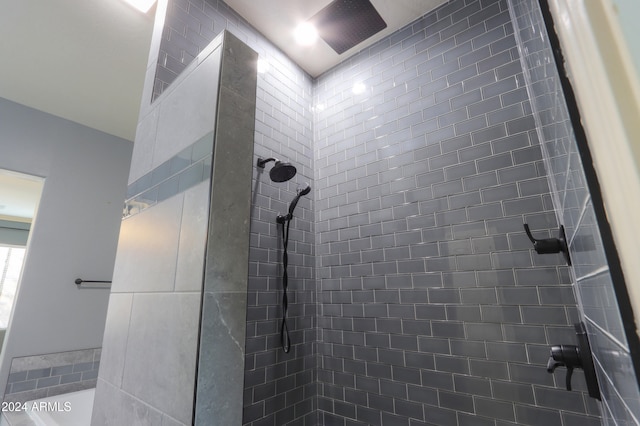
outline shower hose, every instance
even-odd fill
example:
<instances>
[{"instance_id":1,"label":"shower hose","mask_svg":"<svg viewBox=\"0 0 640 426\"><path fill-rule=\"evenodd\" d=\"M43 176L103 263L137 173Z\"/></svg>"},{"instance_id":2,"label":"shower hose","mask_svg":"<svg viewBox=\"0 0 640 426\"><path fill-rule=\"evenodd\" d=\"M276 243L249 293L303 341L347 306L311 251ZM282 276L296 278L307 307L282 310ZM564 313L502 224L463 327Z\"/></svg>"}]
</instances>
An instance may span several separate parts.
<instances>
[{"instance_id":1,"label":"shower hose","mask_svg":"<svg viewBox=\"0 0 640 426\"><path fill-rule=\"evenodd\" d=\"M283 257L283 280L282 321L280 330L281 346L285 353L289 353L291 345L288 326L286 321L288 306L288 297L287 293L288 285L288 245L290 224L293 217L293 213L298 202L301 197L308 194L311 190L310 186L308 184L305 188L297 191L297 195L291 203L289 207L288 214L277 216L276 221L277 223L282 225Z\"/></svg>"}]
</instances>

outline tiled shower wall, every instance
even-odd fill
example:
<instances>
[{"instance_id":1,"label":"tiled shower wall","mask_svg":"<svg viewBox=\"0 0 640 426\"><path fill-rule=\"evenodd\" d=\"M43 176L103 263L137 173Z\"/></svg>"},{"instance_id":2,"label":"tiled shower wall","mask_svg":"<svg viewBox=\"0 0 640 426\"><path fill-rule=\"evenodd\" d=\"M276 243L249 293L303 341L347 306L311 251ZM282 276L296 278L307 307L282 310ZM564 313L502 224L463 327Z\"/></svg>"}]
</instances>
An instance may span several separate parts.
<instances>
[{"instance_id":1,"label":"tiled shower wall","mask_svg":"<svg viewBox=\"0 0 640 426\"><path fill-rule=\"evenodd\" d=\"M264 172L254 169L245 379L244 424L315 424L317 370L319 424L540 424L599 424L599 408L586 394L581 371L575 372L573 393L564 391L564 370L551 375L544 372L551 344L574 342L573 323L578 320L570 272L559 256L536 256L521 227L527 221L537 237L555 236L557 224L508 12L506 1L452 1L347 61L314 82L221 1L172 0L169 6L154 89L157 97L200 49L226 28L258 52L267 70L258 76L255 158L273 156L295 163L299 173L290 184L274 184ZM316 203L304 197L295 213L290 245L290 311L293 347L288 356L279 349L280 256L282 247L275 219L306 180L314 187ZM353 94L354 83L364 83L364 93ZM313 346L318 341L318 371ZM316 308L320 334L316 336Z\"/></svg>"},{"instance_id":2,"label":"tiled shower wall","mask_svg":"<svg viewBox=\"0 0 640 426\"><path fill-rule=\"evenodd\" d=\"M294 215L289 242L289 299L288 322L293 347L288 355L280 347L279 335L281 292L281 261L282 243L275 219L278 214L286 212L296 190L308 182L313 186L312 157L312 79L220 0L173 0L169 3L157 67L154 98L163 92L195 55L223 30L228 30L259 54L262 73L258 73L254 159L273 157L290 162L298 168L296 177L287 183L272 183L267 174L273 163L269 163L264 170L254 169L248 291L244 410L244 423L250 425L315 424L315 368L314 343L316 339L315 321L314 218L311 196L301 198Z\"/></svg>"},{"instance_id":3,"label":"tiled shower wall","mask_svg":"<svg viewBox=\"0 0 640 426\"><path fill-rule=\"evenodd\" d=\"M584 393L584 378L577 371L572 392L564 391L564 371L551 376L545 370L551 344L575 341L572 325L578 318L569 272L560 255L536 255L522 228L527 222L537 237L550 237L557 225L506 2L453 0L318 78L313 96L317 113L314 124L317 254L319 289L319 423L326 425L415 425L600 424L597 404Z\"/></svg>"},{"instance_id":4,"label":"tiled shower wall","mask_svg":"<svg viewBox=\"0 0 640 426\"><path fill-rule=\"evenodd\" d=\"M168 91L152 105L144 105L137 131L129 180L128 199L119 239L103 344L103 349L92 417L93 425L126 424L152 424L191 425L192 421L205 252L209 219L209 197L214 135L220 110L217 104L222 55L219 48L201 57L198 66L194 63Z\"/></svg>"},{"instance_id":5,"label":"tiled shower wall","mask_svg":"<svg viewBox=\"0 0 640 426\"><path fill-rule=\"evenodd\" d=\"M10 373L4 398L4 402L24 402L95 387L100 363L101 348L91 349L15 358L12 360Z\"/></svg>"},{"instance_id":6,"label":"tiled shower wall","mask_svg":"<svg viewBox=\"0 0 640 426\"><path fill-rule=\"evenodd\" d=\"M554 199L560 221L565 224L574 270L572 277L581 302L593 352L604 404L603 418L606 424L639 424L636 413L640 413L640 394L627 339L615 294L613 280L608 264L596 218L594 203L590 194L575 136L550 43L538 2L531 0L510 0L511 12L517 30L516 34L521 51L526 52L522 59L527 84L545 157L550 173Z\"/></svg>"}]
</instances>

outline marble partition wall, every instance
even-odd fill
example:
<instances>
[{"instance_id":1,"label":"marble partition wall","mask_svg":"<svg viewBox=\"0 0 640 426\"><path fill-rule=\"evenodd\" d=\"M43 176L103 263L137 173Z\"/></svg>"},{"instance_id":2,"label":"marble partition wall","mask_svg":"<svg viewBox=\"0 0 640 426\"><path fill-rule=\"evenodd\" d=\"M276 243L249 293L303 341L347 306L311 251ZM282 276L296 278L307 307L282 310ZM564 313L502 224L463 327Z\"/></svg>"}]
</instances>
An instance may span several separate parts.
<instances>
[{"instance_id":1,"label":"marble partition wall","mask_svg":"<svg viewBox=\"0 0 640 426\"><path fill-rule=\"evenodd\" d=\"M247 303L251 193L251 183L253 171L253 144L255 124L257 67L257 54L242 42L227 32L222 57L215 150L213 161L210 214L206 256L196 400L195 425L219 424L224 425L242 425L243 405Z\"/></svg>"},{"instance_id":2,"label":"marble partition wall","mask_svg":"<svg viewBox=\"0 0 640 426\"><path fill-rule=\"evenodd\" d=\"M193 425L196 385L199 398L210 399L209 393L222 393L230 402L223 407L227 416L242 415L242 387L244 371L244 345L227 345L222 336L244 343L248 260L248 233L254 130L256 54L232 35L224 32L212 42L165 92L152 103L142 109L134 151L112 286L92 420L92 424ZM210 424L211 408L204 405L196 424ZM220 306L234 309L220 313L208 308L210 301L222 300ZM202 318L203 338L199 343L203 289L207 290L204 297L204 312L214 314ZM229 304L228 299L238 301L239 306ZM198 369L202 379L195 377ZM235 424L232 420L220 424Z\"/></svg>"}]
</instances>

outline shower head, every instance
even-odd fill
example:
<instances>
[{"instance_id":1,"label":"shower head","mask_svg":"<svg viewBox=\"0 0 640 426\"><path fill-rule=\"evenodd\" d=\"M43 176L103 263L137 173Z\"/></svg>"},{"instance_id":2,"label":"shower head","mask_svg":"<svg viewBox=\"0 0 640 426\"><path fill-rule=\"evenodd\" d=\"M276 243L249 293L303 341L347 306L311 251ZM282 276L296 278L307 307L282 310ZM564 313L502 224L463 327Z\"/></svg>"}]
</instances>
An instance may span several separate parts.
<instances>
[{"instance_id":1,"label":"shower head","mask_svg":"<svg viewBox=\"0 0 640 426\"><path fill-rule=\"evenodd\" d=\"M289 180L294 177L297 171L295 167L289 163L283 163L277 160L275 164L271 170L269 174L272 181L277 182L285 182Z\"/></svg>"},{"instance_id":2,"label":"shower head","mask_svg":"<svg viewBox=\"0 0 640 426\"><path fill-rule=\"evenodd\" d=\"M257 162L257 166L264 169L266 162L274 161L275 163L269 174L272 181L275 182L285 182L289 180L294 177L297 171L293 165L289 163L284 163L274 158L263 159L259 158Z\"/></svg>"}]
</instances>

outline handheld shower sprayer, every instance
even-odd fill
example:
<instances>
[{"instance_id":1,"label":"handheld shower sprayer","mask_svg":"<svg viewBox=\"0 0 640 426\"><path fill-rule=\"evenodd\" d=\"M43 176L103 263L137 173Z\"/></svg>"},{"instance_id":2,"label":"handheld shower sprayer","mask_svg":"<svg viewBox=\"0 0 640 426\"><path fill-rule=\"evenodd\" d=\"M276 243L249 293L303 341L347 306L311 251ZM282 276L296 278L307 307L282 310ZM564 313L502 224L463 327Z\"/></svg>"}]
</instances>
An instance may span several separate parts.
<instances>
[{"instance_id":1,"label":"handheld shower sprayer","mask_svg":"<svg viewBox=\"0 0 640 426\"><path fill-rule=\"evenodd\" d=\"M299 190L296 197L292 202L292 203L289 208L289 213L292 214L301 196L303 196L308 195L311 190L311 188L308 183L305 188L301 190Z\"/></svg>"},{"instance_id":2,"label":"handheld shower sprayer","mask_svg":"<svg viewBox=\"0 0 640 426\"><path fill-rule=\"evenodd\" d=\"M287 294L288 282L288 254L287 250L289 237L289 230L294 211L300 198L310 193L311 188L308 184L302 190L298 190L296 196L291 203L286 215L278 215L276 219L277 223L282 225L283 257L283 276L282 280L283 286L282 313L282 319L280 331L281 345L285 353L289 352L291 348L291 344L287 322L288 298Z\"/></svg>"},{"instance_id":3,"label":"handheld shower sprayer","mask_svg":"<svg viewBox=\"0 0 640 426\"><path fill-rule=\"evenodd\" d=\"M301 197L307 195L311 191L311 187L307 183L306 187L301 190L298 190L296 196L291 203L289 207L287 215L278 215L276 219L277 223L282 224L289 221L293 218L293 213L298 202Z\"/></svg>"}]
</instances>

